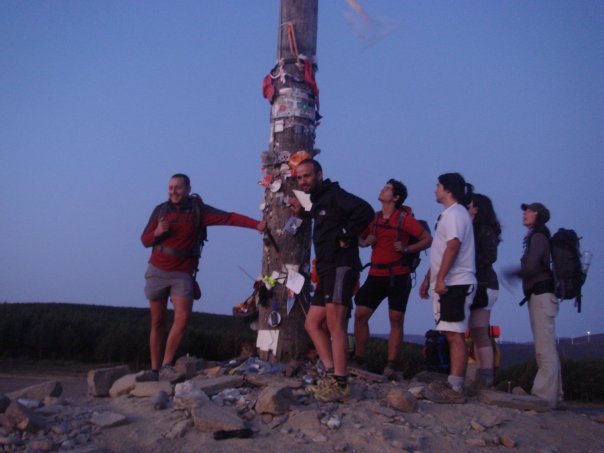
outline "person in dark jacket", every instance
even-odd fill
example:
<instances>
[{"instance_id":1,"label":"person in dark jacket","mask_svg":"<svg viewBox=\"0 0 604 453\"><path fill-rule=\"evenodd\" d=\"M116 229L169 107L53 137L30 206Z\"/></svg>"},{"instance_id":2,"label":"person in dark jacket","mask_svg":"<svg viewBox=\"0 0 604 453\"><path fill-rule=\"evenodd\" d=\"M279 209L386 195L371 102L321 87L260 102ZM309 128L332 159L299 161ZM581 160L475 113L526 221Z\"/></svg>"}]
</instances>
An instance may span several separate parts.
<instances>
[{"instance_id":1,"label":"person in dark jacket","mask_svg":"<svg viewBox=\"0 0 604 453\"><path fill-rule=\"evenodd\" d=\"M553 276L550 266L551 255L550 244L550 232L546 225L550 218L550 211L541 203L521 204L523 215L523 225L528 228L527 234L524 239L524 251L521 261L521 267L517 274L522 280L523 291L528 301L530 322L535 344L535 349L538 371L530 393L546 400L552 408L557 408L563 400L563 392L560 363L556 345L555 320L559 309L559 304L554 292L554 283Z\"/></svg>"},{"instance_id":2,"label":"person in dark jacket","mask_svg":"<svg viewBox=\"0 0 604 453\"><path fill-rule=\"evenodd\" d=\"M491 310L498 297L499 284L497 275L492 267L497 259L497 249L500 242L501 228L490 198L481 194L473 193L470 202L467 207L473 223L475 244L477 291L470 309L469 327L474 349L474 356L477 367L477 386L487 388L493 386L494 376L494 354L489 333L489 329Z\"/></svg>"},{"instance_id":3,"label":"person in dark jacket","mask_svg":"<svg viewBox=\"0 0 604 453\"><path fill-rule=\"evenodd\" d=\"M308 386L307 390L319 401L344 401L349 395L346 358L348 349L347 321L352 305L353 291L358 282L361 265L358 247L358 237L374 218L374 212L371 206L364 200L343 190L338 183L323 178L322 168L317 161L309 159L300 163L296 170L296 177L299 188L310 195L312 206L310 215L314 221L313 240L317 272L319 280L305 323L305 327L313 342L318 354L326 369L326 377L314 386ZM292 208L300 216L301 206L297 199L292 199ZM326 322L327 331L323 328Z\"/></svg>"}]
</instances>

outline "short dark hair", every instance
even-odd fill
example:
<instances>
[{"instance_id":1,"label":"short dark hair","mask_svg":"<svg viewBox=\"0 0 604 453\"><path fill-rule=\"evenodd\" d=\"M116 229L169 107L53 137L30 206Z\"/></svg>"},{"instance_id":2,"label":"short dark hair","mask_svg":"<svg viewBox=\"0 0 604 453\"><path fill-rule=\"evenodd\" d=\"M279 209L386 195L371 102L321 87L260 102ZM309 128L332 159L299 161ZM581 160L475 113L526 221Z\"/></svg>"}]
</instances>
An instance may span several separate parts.
<instances>
[{"instance_id":1,"label":"short dark hair","mask_svg":"<svg viewBox=\"0 0 604 453\"><path fill-rule=\"evenodd\" d=\"M485 195L477 193L473 193L470 198L470 203L471 201L476 208L476 214L473 222L476 227L489 226L495 231L498 237L501 235L501 227L490 198Z\"/></svg>"},{"instance_id":2,"label":"short dark hair","mask_svg":"<svg viewBox=\"0 0 604 453\"><path fill-rule=\"evenodd\" d=\"M299 166L303 164L310 164L313 166L315 173L321 172L323 171L321 166L319 162L314 159L306 159L302 161L297 165Z\"/></svg>"},{"instance_id":3,"label":"short dark hair","mask_svg":"<svg viewBox=\"0 0 604 453\"><path fill-rule=\"evenodd\" d=\"M408 196L408 192L406 186L400 181L391 178L386 182L392 186L393 195L400 197L399 198L394 205L397 209L401 207Z\"/></svg>"},{"instance_id":4,"label":"short dark hair","mask_svg":"<svg viewBox=\"0 0 604 453\"><path fill-rule=\"evenodd\" d=\"M451 193L454 199L459 203L463 203L466 207L471 198L474 188L472 184L466 182L461 173L446 173L439 176L438 180L445 190Z\"/></svg>"},{"instance_id":5,"label":"short dark hair","mask_svg":"<svg viewBox=\"0 0 604 453\"><path fill-rule=\"evenodd\" d=\"M181 178L184 180L185 184L186 187L190 187L190 179L186 174L180 173L176 173L178 174L174 174L170 179L177 178Z\"/></svg>"}]
</instances>

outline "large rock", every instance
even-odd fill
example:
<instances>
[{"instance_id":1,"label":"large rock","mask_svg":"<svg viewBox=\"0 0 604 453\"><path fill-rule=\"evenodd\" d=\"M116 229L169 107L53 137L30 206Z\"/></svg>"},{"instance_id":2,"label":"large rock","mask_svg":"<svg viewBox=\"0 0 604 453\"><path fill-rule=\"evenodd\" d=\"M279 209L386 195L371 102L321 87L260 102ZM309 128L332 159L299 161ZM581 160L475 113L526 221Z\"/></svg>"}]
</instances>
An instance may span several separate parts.
<instances>
[{"instance_id":1,"label":"large rock","mask_svg":"<svg viewBox=\"0 0 604 453\"><path fill-rule=\"evenodd\" d=\"M311 409L298 412L292 411L287 422L288 429L298 430L306 435L314 434L318 432L321 426L319 412L316 410Z\"/></svg>"},{"instance_id":2,"label":"large rock","mask_svg":"<svg viewBox=\"0 0 604 453\"><path fill-rule=\"evenodd\" d=\"M264 388L259 395L255 407L256 412L260 414L268 413L274 415L281 415L288 411L291 403L295 401L294 397L291 390L288 386L280 385L275 385Z\"/></svg>"},{"instance_id":3,"label":"large rock","mask_svg":"<svg viewBox=\"0 0 604 453\"><path fill-rule=\"evenodd\" d=\"M401 388L397 387L390 390L387 395L386 399L390 406L395 409L403 412L410 413L417 412L418 408L418 403L416 397L410 392Z\"/></svg>"},{"instance_id":4,"label":"large rock","mask_svg":"<svg viewBox=\"0 0 604 453\"><path fill-rule=\"evenodd\" d=\"M87 377L88 389L90 395L98 397L109 395L109 391L116 380L125 375L130 373L130 368L126 365L125 365L115 367L90 370Z\"/></svg>"},{"instance_id":5,"label":"large rock","mask_svg":"<svg viewBox=\"0 0 604 453\"><path fill-rule=\"evenodd\" d=\"M197 376L191 380L196 387L204 392L207 396L212 396L227 388L237 388L243 385L243 376L223 376L212 378L205 378L202 376Z\"/></svg>"},{"instance_id":6,"label":"large rock","mask_svg":"<svg viewBox=\"0 0 604 453\"><path fill-rule=\"evenodd\" d=\"M522 410L533 410L539 412L545 412L551 410L551 409L547 401L537 397L528 395L517 395L509 393L487 390L481 390L478 396L479 401L485 404Z\"/></svg>"},{"instance_id":7,"label":"large rock","mask_svg":"<svg viewBox=\"0 0 604 453\"><path fill-rule=\"evenodd\" d=\"M136 380L136 374L129 373L117 379L112 385L109 391L109 395L112 397L116 397L129 394L131 390L133 390L137 383Z\"/></svg>"},{"instance_id":8,"label":"large rock","mask_svg":"<svg viewBox=\"0 0 604 453\"><path fill-rule=\"evenodd\" d=\"M203 369L205 362L205 360L190 356L183 356L176 360L174 367L176 371L184 373L187 379L191 379L195 376L197 371Z\"/></svg>"},{"instance_id":9,"label":"large rock","mask_svg":"<svg viewBox=\"0 0 604 453\"><path fill-rule=\"evenodd\" d=\"M32 411L28 409L17 401L12 401L8 408L6 410L4 414L10 426L14 428L17 428L22 431L35 432L46 428L47 424L44 418L36 414Z\"/></svg>"},{"instance_id":10,"label":"large rock","mask_svg":"<svg viewBox=\"0 0 604 453\"><path fill-rule=\"evenodd\" d=\"M195 386L195 385L191 380L175 385L174 400L174 408L188 409L209 403L210 399L205 392Z\"/></svg>"},{"instance_id":11,"label":"large rock","mask_svg":"<svg viewBox=\"0 0 604 453\"><path fill-rule=\"evenodd\" d=\"M110 412L100 412L102 413L94 412L90 420L92 423L104 429L123 425L128 423L128 418L121 414Z\"/></svg>"},{"instance_id":12,"label":"large rock","mask_svg":"<svg viewBox=\"0 0 604 453\"><path fill-rule=\"evenodd\" d=\"M244 421L232 412L212 404L206 405L193 408L191 412L194 424L197 429L202 432L215 432L220 430L229 431L244 429Z\"/></svg>"},{"instance_id":13,"label":"large rock","mask_svg":"<svg viewBox=\"0 0 604 453\"><path fill-rule=\"evenodd\" d=\"M48 381L27 387L23 389L12 392L6 395L12 400L21 399L26 399L42 401L48 396L57 397L61 395L63 390L62 385L59 381Z\"/></svg>"},{"instance_id":14,"label":"large rock","mask_svg":"<svg viewBox=\"0 0 604 453\"><path fill-rule=\"evenodd\" d=\"M171 384L167 381L152 381L150 382L138 382L134 388L130 391L130 395L136 397L153 397L157 395L159 391L164 391L168 395L173 395L173 388Z\"/></svg>"}]
</instances>

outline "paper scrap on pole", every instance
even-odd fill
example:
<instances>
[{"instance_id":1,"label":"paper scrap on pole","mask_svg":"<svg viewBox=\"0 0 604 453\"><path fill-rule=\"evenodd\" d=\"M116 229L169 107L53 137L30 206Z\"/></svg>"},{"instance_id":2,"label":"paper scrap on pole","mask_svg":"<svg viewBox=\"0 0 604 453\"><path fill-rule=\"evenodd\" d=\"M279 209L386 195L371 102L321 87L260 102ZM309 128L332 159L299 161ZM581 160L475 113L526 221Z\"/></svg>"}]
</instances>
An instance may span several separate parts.
<instances>
[{"instance_id":1,"label":"paper scrap on pole","mask_svg":"<svg viewBox=\"0 0 604 453\"><path fill-rule=\"evenodd\" d=\"M294 270L290 269L288 272L286 287L291 290L296 294L299 294L304 286L305 280L304 276Z\"/></svg>"},{"instance_id":2,"label":"paper scrap on pole","mask_svg":"<svg viewBox=\"0 0 604 453\"><path fill-rule=\"evenodd\" d=\"M306 211L310 211L312 206L312 202L310 200L310 194L307 194L302 191L293 189L293 192L296 197L299 201L302 206L305 210Z\"/></svg>"}]
</instances>

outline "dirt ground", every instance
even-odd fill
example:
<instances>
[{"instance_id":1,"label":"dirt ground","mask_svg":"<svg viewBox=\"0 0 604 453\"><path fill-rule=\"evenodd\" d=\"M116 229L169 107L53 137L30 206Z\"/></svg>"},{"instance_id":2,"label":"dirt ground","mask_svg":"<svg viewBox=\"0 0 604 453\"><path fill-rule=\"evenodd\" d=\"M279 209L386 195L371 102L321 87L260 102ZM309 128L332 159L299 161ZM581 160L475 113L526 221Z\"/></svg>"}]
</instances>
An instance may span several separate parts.
<instances>
[{"instance_id":1,"label":"dirt ground","mask_svg":"<svg viewBox=\"0 0 604 453\"><path fill-rule=\"evenodd\" d=\"M153 411L149 399L120 397L116 398L93 398L87 395L86 374L91 365L71 364L13 364L8 368L6 362L0 362L0 393L7 393L48 380L58 380L63 383L64 396L71 404L88 406L92 410L117 412L127 416L131 423L104 431L94 441L105 451L196 452L200 451L229 452L240 450L268 453L283 451L293 452L388 452L392 451L447 452L503 451L508 449L501 445L489 445L478 448L469 442L480 437L490 439L505 435L517 442L512 451L549 453L564 452L604 452L604 424L596 422L596 417L604 416L604 404L569 402L569 411L555 411L540 413L488 406L473 400L464 405L437 405L421 399L418 412L392 417L383 416L384 404L378 399L358 398L332 409L343 420L339 430L326 432L318 442L311 437L302 443L296 435L295 415L290 414L289 420L278 429L270 429L258 415L254 421L256 433L252 439L231 439L227 441L215 441L210 433L202 433L191 427L183 438L167 439L163 435L184 417L177 411ZM500 419L503 423L485 432L473 432L471 422L485 420L492 417ZM316 407L294 407L294 412L321 411L321 406Z\"/></svg>"}]
</instances>

